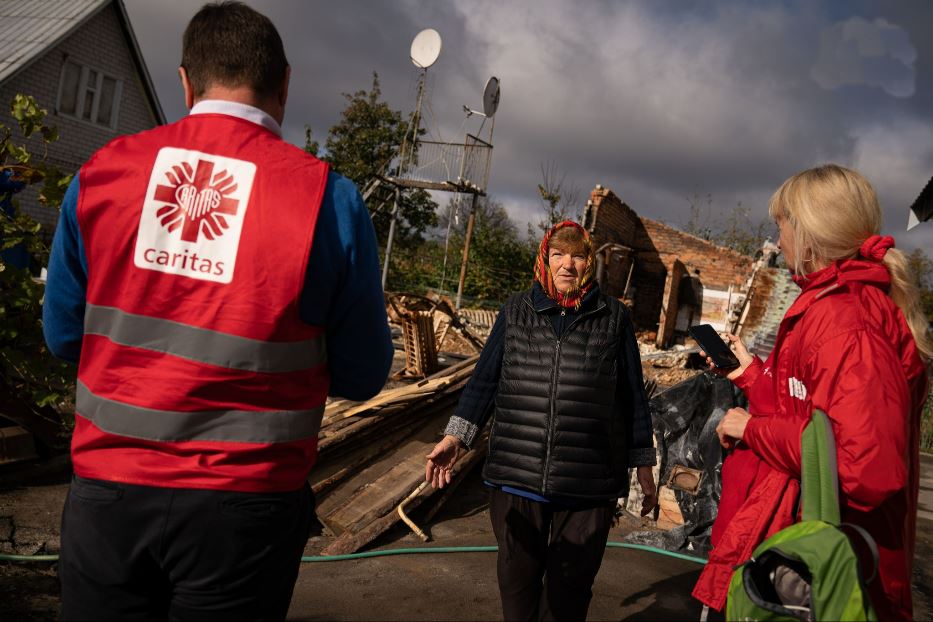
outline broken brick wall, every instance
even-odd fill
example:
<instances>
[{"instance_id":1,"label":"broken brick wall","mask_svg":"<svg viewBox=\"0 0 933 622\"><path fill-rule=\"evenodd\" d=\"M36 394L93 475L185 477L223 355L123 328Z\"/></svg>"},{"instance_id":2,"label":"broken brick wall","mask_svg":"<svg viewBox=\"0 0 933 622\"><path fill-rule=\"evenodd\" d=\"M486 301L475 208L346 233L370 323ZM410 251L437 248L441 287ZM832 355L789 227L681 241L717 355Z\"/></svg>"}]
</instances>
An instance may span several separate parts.
<instances>
[{"instance_id":1,"label":"broken brick wall","mask_svg":"<svg viewBox=\"0 0 933 622\"><path fill-rule=\"evenodd\" d=\"M589 230L597 247L607 243L614 243L634 248L638 230L640 226L640 220L637 214L608 189L599 186L590 193L590 203L587 207L582 225Z\"/></svg>"},{"instance_id":2,"label":"broken brick wall","mask_svg":"<svg viewBox=\"0 0 933 622\"><path fill-rule=\"evenodd\" d=\"M669 276L677 260L683 263L685 275L694 275L697 270L704 288L716 290L728 290L730 285L737 289L742 288L752 272L754 259L651 219L641 217L609 189L598 186L591 192L590 201L584 213L584 227L590 231L597 247L612 242L632 248L635 265L632 275L629 295L634 299L633 320L637 330L658 330ZM624 283L631 265L628 260L607 263L606 293L617 297L623 294L617 283ZM666 317L677 317L677 308L663 308Z\"/></svg>"},{"instance_id":3,"label":"broken brick wall","mask_svg":"<svg viewBox=\"0 0 933 622\"><path fill-rule=\"evenodd\" d=\"M727 290L729 286L742 287L752 273L754 259L728 248L720 246L698 237L678 230L668 225L646 218L641 218L645 229L665 264L671 266L675 258L683 262L689 274L694 274L696 269L705 288L720 290Z\"/></svg>"},{"instance_id":4,"label":"broken brick wall","mask_svg":"<svg viewBox=\"0 0 933 622\"><path fill-rule=\"evenodd\" d=\"M611 258L607 263L605 294L621 298L634 260L628 295L636 301L632 311L633 322L637 330L657 330L667 270L645 229L644 223L632 209L618 198L611 190L598 186L591 192L590 201L585 211L583 225L592 235L597 248L607 243L617 243L632 249L631 256L625 256L617 260Z\"/></svg>"}]
</instances>

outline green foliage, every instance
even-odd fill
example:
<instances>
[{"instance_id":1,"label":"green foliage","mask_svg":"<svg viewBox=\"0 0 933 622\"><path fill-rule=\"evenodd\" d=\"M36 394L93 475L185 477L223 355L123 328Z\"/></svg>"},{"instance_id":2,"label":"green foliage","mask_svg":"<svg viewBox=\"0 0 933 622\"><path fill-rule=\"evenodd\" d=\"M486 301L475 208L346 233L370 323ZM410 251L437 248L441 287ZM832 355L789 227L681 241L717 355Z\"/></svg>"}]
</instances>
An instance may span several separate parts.
<instances>
[{"instance_id":1,"label":"green foliage","mask_svg":"<svg viewBox=\"0 0 933 622\"><path fill-rule=\"evenodd\" d=\"M468 269L464 287L464 298L469 306L500 306L510 294L529 288L533 275L533 261L536 248L520 238L517 228L502 204L494 200L480 199L477 203L476 217L470 249ZM389 278L394 290L421 293L432 291L454 295L457 289L471 199L467 196L459 206L459 217L455 219L453 215L458 206L457 199L452 199L440 220L441 237L427 240L417 247L395 251ZM449 241L445 244L448 223L450 227Z\"/></svg>"},{"instance_id":2,"label":"green foliage","mask_svg":"<svg viewBox=\"0 0 933 622\"><path fill-rule=\"evenodd\" d=\"M920 295L920 305L929 322L933 322L933 260L926 256L923 250L918 248L907 255L908 268L908 272L914 276Z\"/></svg>"},{"instance_id":3,"label":"green foliage","mask_svg":"<svg viewBox=\"0 0 933 622\"><path fill-rule=\"evenodd\" d=\"M683 226L683 231L749 256L754 256L761 248L767 237L774 232L775 226L767 219L753 220L751 210L739 202L719 220L712 219L713 205L712 195L708 193L702 198L697 192L687 199L689 205L689 219Z\"/></svg>"},{"instance_id":4,"label":"green foliage","mask_svg":"<svg viewBox=\"0 0 933 622\"><path fill-rule=\"evenodd\" d=\"M921 308L929 321L933 323L933 262L922 249L916 249L907 255L908 272L913 275L919 291ZM924 406L921 422L921 451L933 453L933 388L931 388Z\"/></svg>"},{"instance_id":5,"label":"green foliage","mask_svg":"<svg viewBox=\"0 0 933 622\"><path fill-rule=\"evenodd\" d=\"M338 172L347 177L363 190L381 176L396 174L390 167L396 166L398 150L403 143L411 144L410 120L383 101L378 75L374 73L371 88L344 95L347 103L339 122L330 129L322 150L309 126L305 126L305 150L324 159ZM438 220L436 203L425 190L403 189L399 194L398 218L388 279L390 290L423 293L428 290L456 292L470 202L467 196L458 224L452 226L448 245L444 239L425 239L425 233L438 225L446 232L447 219ZM501 203L482 200L478 203L464 296L501 301L510 293L527 287L531 281L533 249L518 236L516 228ZM391 220L396 189L384 183L374 190L367 200L380 244L383 248ZM550 182L556 179L556 168L550 166L542 169L546 191L561 195L555 200L556 214L574 199L575 190L560 179L556 186Z\"/></svg>"},{"instance_id":6,"label":"green foliage","mask_svg":"<svg viewBox=\"0 0 933 622\"><path fill-rule=\"evenodd\" d=\"M473 238L470 249L470 264L464 288L466 295L503 301L511 294L529 287L533 277L533 266L536 246L520 238L516 227L502 204L495 201L482 200L478 203Z\"/></svg>"},{"instance_id":7,"label":"green foliage","mask_svg":"<svg viewBox=\"0 0 933 622\"><path fill-rule=\"evenodd\" d=\"M409 130L409 120L404 118L401 111L395 110L383 101L378 76L375 72L370 91L361 90L351 94L344 94L347 104L338 123L330 128L325 144L324 159L338 172L351 180L362 190L378 177L392 173L389 169ZM400 194L394 246L398 248L417 247L423 240L424 231L437 223L436 211L437 205L426 191L415 189L404 189ZM395 194L395 189L384 183L372 193L367 202L372 212L378 239L383 243L387 238ZM311 137L311 130L306 126L306 150L314 154L320 147Z\"/></svg>"},{"instance_id":8,"label":"green foliage","mask_svg":"<svg viewBox=\"0 0 933 622\"><path fill-rule=\"evenodd\" d=\"M464 296L501 303L511 294L529 287L532 279L535 248L519 236L517 227L510 218L503 204L487 197L477 200L475 220L470 248L468 269L464 286ZM457 288L471 202L468 198L458 205L456 200L451 201L446 212L441 218L441 226L446 230L449 224L450 231L446 268L437 279L453 290ZM442 248L445 240L439 240L437 245ZM459 218L454 216L459 210Z\"/></svg>"},{"instance_id":9,"label":"green foliage","mask_svg":"<svg viewBox=\"0 0 933 622\"><path fill-rule=\"evenodd\" d=\"M580 209L579 201L580 197L579 188L572 182L567 182L566 173L562 173L554 161L540 164L542 181L537 186L537 190L545 211L545 217L537 223L537 227L543 237L555 224L568 220L576 220L577 216L574 211ZM529 237L535 237L533 229L529 228Z\"/></svg>"},{"instance_id":10,"label":"green foliage","mask_svg":"<svg viewBox=\"0 0 933 622\"><path fill-rule=\"evenodd\" d=\"M713 236L713 232L711 227L712 195L708 193L701 199L700 195L695 192L692 196L687 198L689 205L689 219L682 229L686 232L706 240L712 240Z\"/></svg>"},{"instance_id":11,"label":"green foliage","mask_svg":"<svg viewBox=\"0 0 933 622\"><path fill-rule=\"evenodd\" d=\"M920 448L922 452L933 453L933 389L931 389L927 397L922 415L921 424L921 435Z\"/></svg>"},{"instance_id":12,"label":"green foliage","mask_svg":"<svg viewBox=\"0 0 933 622\"><path fill-rule=\"evenodd\" d=\"M0 201L8 208L0 212L0 250L14 251L29 258L29 268L19 268L0 255L0 413L38 432L46 442L69 423L69 415L63 414L57 407L73 396L75 373L74 367L52 357L45 345L41 324L43 285L34 278L34 271L48 264L49 251L39 224L21 212L13 196L17 190L13 187L0 196ZM0 125L0 173L19 186L40 185L39 198L44 205L58 208L72 177L45 163L47 145L58 139L57 130L45 125L46 111L31 97L17 94L11 105L11 112L24 139L37 134L45 151L37 157L25 143L17 143L10 128Z\"/></svg>"},{"instance_id":13,"label":"green foliage","mask_svg":"<svg viewBox=\"0 0 933 622\"><path fill-rule=\"evenodd\" d=\"M304 125L305 132L305 142L304 151L316 157L320 157L320 146L318 141L313 139L313 134L311 126L306 124Z\"/></svg>"},{"instance_id":14,"label":"green foliage","mask_svg":"<svg viewBox=\"0 0 933 622\"><path fill-rule=\"evenodd\" d=\"M753 221L750 209L743 206L740 201L721 223L718 229L712 237L713 241L722 246L730 248L746 255L753 256L760 250L769 234L773 233L775 226L767 219Z\"/></svg>"}]
</instances>

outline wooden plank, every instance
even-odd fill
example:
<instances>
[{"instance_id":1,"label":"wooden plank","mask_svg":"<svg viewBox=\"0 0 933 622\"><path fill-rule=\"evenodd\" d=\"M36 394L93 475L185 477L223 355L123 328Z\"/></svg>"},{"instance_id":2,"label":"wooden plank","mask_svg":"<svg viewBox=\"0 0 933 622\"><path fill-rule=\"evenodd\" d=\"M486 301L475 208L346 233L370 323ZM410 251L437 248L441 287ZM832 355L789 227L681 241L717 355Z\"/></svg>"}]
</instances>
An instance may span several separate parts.
<instances>
[{"instance_id":1,"label":"wooden plank","mask_svg":"<svg viewBox=\"0 0 933 622\"><path fill-rule=\"evenodd\" d=\"M386 408L384 412L368 417L362 418L337 431L322 430L319 442L319 452L329 456L340 452L342 447L361 442L364 434L378 434L378 431L401 424L399 420L409 421L413 419L426 416L439 408L441 404L446 404L458 399L460 390L466 383L465 379L460 381L455 385L447 388L444 392L427 395L417 402L410 405L399 405Z\"/></svg>"},{"instance_id":2,"label":"wooden plank","mask_svg":"<svg viewBox=\"0 0 933 622\"><path fill-rule=\"evenodd\" d=\"M21 426L0 427L0 464L34 459L38 457L33 436L28 430Z\"/></svg>"},{"instance_id":3,"label":"wooden plank","mask_svg":"<svg viewBox=\"0 0 933 622\"><path fill-rule=\"evenodd\" d=\"M374 518L355 533L350 531L345 532L326 548L322 550L322 555L341 555L355 552L378 537L389 529L397 522L401 520L397 513L397 502L380 515ZM454 481L461 479L485 456L485 445L482 450L476 449L472 450L463 456L454 467ZM406 504L406 511L410 512L428 498L438 492L430 486ZM423 480L424 467L422 462L421 469L421 477L414 480L408 489L398 501L404 500Z\"/></svg>"},{"instance_id":4,"label":"wooden plank","mask_svg":"<svg viewBox=\"0 0 933 622\"><path fill-rule=\"evenodd\" d=\"M433 182L418 180L399 178L386 178L389 183L403 187L419 188L429 190L440 190L450 192L455 192L475 194L479 196L486 196L486 192L475 187L457 183L453 181Z\"/></svg>"},{"instance_id":5,"label":"wooden plank","mask_svg":"<svg viewBox=\"0 0 933 622\"><path fill-rule=\"evenodd\" d=\"M400 402L409 402L433 393L447 386L452 382L452 378L446 377L420 382L412 386L401 387L380 393L377 397L339 413L335 417L346 418L387 405Z\"/></svg>"},{"instance_id":6,"label":"wooden plank","mask_svg":"<svg viewBox=\"0 0 933 622\"><path fill-rule=\"evenodd\" d=\"M355 473L357 473L381 456L392 449L399 446L401 442L424 424L419 420L397 429L391 431L381 444L374 447L369 444L362 444L358 447L354 447L348 454L315 466L309 478L312 484L312 489L317 498L321 499L335 486Z\"/></svg>"},{"instance_id":7,"label":"wooden plank","mask_svg":"<svg viewBox=\"0 0 933 622\"><path fill-rule=\"evenodd\" d=\"M375 519L389 512L408 496L424 477L424 457L423 449L425 445L419 444L416 450L401 457L401 461L376 480L370 483L336 510L321 518L324 523L336 533L340 534L346 531L357 532Z\"/></svg>"},{"instance_id":8,"label":"wooden plank","mask_svg":"<svg viewBox=\"0 0 933 622\"><path fill-rule=\"evenodd\" d=\"M320 465L312 474L313 488L318 498L318 516L338 537L337 547L362 546L399 520L395 508L423 481L425 456L438 440L460 394L472 374L478 357L473 356L415 384L386 391L372 400L360 404L337 403L331 408L340 412L322 428L319 450Z\"/></svg>"},{"instance_id":9,"label":"wooden plank","mask_svg":"<svg viewBox=\"0 0 933 622\"><path fill-rule=\"evenodd\" d=\"M452 497L459 486L466 479L465 474L471 470L472 463L480 461L485 458L488 450L488 434L483 434L475 440L473 451L472 450L460 458L460 462L467 462L460 467L464 470L463 476L457 477L453 477L450 484L444 489L443 493L434 503L423 519L424 524L428 525L434 517L448 500Z\"/></svg>"},{"instance_id":10,"label":"wooden plank","mask_svg":"<svg viewBox=\"0 0 933 622\"><path fill-rule=\"evenodd\" d=\"M442 409L437 410L413 420L406 417L410 433L398 432L397 421L390 423L395 423L397 427L386 427L372 434L367 430L362 439L355 437L347 441L342 449L343 453L335 462L349 463L366 454L370 448L381 448L382 443L394 436L398 439L396 443L355 470L349 469L339 474L333 472L329 475L338 475L337 480L319 500L318 514L322 519L336 510L374 481L380 478L389 470L396 466L411 449L410 443L420 443L422 456L427 455L429 447L436 443L453 410L453 400ZM335 526L334 530L339 532L342 526Z\"/></svg>"},{"instance_id":11,"label":"wooden plank","mask_svg":"<svg viewBox=\"0 0 933 622\"><path fill-rule=\"evenodd\" d=\"M324 426L333 420L346 418L402 402L410 402L439 391L471 375L479 356L475 356L445 369L416 383L383 391L373 398L367 401L353 405L342 399L327 406L324 417Z\"/></svg>"}]
</instances>

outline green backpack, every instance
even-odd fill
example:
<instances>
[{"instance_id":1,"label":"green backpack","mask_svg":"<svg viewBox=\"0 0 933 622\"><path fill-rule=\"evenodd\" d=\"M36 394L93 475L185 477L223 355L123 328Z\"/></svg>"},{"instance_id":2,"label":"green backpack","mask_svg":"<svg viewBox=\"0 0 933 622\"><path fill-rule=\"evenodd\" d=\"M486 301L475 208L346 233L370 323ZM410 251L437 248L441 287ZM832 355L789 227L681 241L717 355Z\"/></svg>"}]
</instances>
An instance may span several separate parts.
<instances>
[{"instance_id":1,"label":"green backpack","mask_svg":"<svg viewBox=\"0 0 933 622\"><path fill-rule=\"evenodd\" d=\"M737 568L730 581L725 619L769 621L877 620L865 586L877 576L878 560L877 547L869 534L859 526L841 523L835 443L829 418L822 411L815 410L801 437L801 472L802 521L779 531L756 548L750 560ZM864 540L874 559L872 575L866 582L862 579L858 558L846 532L854 532Z\"/></svg>"}]
</instances>

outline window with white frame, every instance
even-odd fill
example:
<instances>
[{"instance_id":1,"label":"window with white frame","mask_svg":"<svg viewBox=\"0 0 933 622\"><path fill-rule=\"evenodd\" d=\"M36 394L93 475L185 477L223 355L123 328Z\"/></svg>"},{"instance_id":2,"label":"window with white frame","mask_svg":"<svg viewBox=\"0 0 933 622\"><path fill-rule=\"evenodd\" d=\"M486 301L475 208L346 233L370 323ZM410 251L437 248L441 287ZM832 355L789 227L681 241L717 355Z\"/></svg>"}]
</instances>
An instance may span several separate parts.
<instances>
[{"instance_id":1,"label":"window with white frame","mask_svg":"<svg viewBox=\"0 0 933 622\"><path fill-rule=\"evenodd\" d=\"M122 90L122 81L107 75L95 69L81 65L70 60L66 60L63 65L59 90L57 110L61 114L73 117L112 129L116 129L117 117Z\"/></svg>"}]
</instances>

